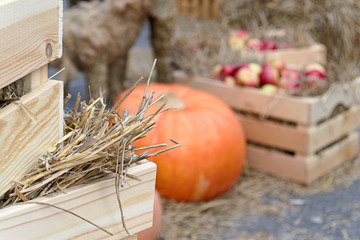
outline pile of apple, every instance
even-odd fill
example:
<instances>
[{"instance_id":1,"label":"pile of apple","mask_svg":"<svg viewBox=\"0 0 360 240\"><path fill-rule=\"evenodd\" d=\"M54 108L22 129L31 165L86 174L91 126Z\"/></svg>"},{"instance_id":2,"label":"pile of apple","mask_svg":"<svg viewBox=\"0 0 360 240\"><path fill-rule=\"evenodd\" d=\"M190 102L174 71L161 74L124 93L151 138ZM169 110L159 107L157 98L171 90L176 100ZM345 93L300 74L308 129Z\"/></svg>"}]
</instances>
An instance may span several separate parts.
<instances>
[{"instance_id":1,"label":"pile of apple","mask_svg":"<svg viewBox=\"0 0 360 240\"><path fill-rule=\"evenodd\" d=\"M301 71L287 67L285 62L279 59L278 59L263 63L263 65L253 62L245 64L236 65L228 64L223 65L217 64L212 70L212 78L217 79L233 86L238 86L258 88L265 92L273 93L276 92L280 92L293 93L299 89L301 85L306 84L306 86L312 88L326 84L326 69L320 63L313 63L308 65Z\"/></svg>"},{"instance_id":2,"label":"pile of apple","mask_svg":"<svg viewBox=\"0 0 360 240\"><path fill-rule=\"evenodd\" d=\"M270 51L278 49L289 48L292 46L288 43L280 45L276 45L278 44L273 40L269 39L265 39L261 40L257 38L250 38L249 35L246 30L245 30L239 29L241 30L237 30L232 33L229 39L229 44L231 48L239 50L243 49L261 52L264 51Z\"/></svg>"}]
</instances>

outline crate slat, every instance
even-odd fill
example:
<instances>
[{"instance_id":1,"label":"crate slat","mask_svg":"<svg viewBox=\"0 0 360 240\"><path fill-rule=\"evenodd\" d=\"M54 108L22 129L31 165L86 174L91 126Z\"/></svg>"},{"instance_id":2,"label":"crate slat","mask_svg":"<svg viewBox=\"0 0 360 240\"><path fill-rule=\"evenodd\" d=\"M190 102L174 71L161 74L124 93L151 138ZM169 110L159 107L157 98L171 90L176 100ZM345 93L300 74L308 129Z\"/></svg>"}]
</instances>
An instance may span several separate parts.
<instances>
[{"instance_id":1,"label":"crate slat","mask_svg":"<svg viewBox=\"0 0 360 240\"><path fill-rule=\"evenodd\" d=\"M0 59L0 89L40 68L54 59L61 57L62 53L62 0L5 0L0 1Z\"/></svg>"},{"instance_id":2,"label":"crate slat","mask_svg":"<svg viewBox=\"0 0 360 240\"><path fill-rule=\"evenodd\" d=\"M36 87L40 86L40 85L48 80L48 66L47 64L34 71L29 74L29 90L35 89Z\"/></svg>"},{"instance_id":3,"label":"crate slat","mask_svg":"<svg viewBox=\"0 0 360 240\"><path fill-rule=\"evenodd\" d=\"M196 18L209 19L214 19L218 18L219 14L219 5L218 0L177 0L177 13L180 15L192 17Z\"/></svg>"},{"instance_id":4,"label":"crate slat","mask_svg":"<svg viewBox=\"0 0 360 240\"><path fill-rule=\"evenodd\" d=\"M315 44L310 46L304 47L295 48L279 49L272 51L267 51L264 55L266 60L269 61L275 59L280 59L290 66L291 65L297 66L302 68L309 64L316 62L322 64L326 64L326 47L321 44Z\"/></svg>"},{"instance_id":5,"label":"crate slat","mask_svg":"<svg viewBox=\"0 0 360 240\"><path fill-rule=\"evenodd\" d=\"M247 148L247 163L249 167L257 169L282 177L300 182L306 184L308 184L331 170L342 163L357 156L358 152L359 137L357 133L354 132L343 140L329 147L318 154L309 156L301 155L297 155L293 156L279 151L249 144Z\"/></svg>"},{"instance_id":6,"label":"crate slat","mask_svg":"<svg viewBox=\"0 0 360 240\"><path fill-rule=\"evenodd\" d=\"M13 103L0 110L0 142L1 146L0 151L0 196L7 191L12 184L11 181L17 181L21 179L28 168L36 159L42 153L63 135L63 82L51 80L46 82L27 94L21 97L20 101L24 108L18 103Z\"/></svg>"},{"instance_id":7,"label":"crate slat","mask_svg":"<svg viewBox=\"0 0 360 240\"><path fill-rule=\"evenodd\" d=\"M357 129L360 123L360 106L355 106L347 111L325 121L320 124L311 127L297 126L292 126L287 124L266 120L260 120L253 117L248 117L242 114L238 114L239 119L242 124L248 141L272 147L303 154L313 154L317 151L340 138Z\"/></svg>"},{"instance_id":8,"label":"crate slat","mask_svg":"<svg viewBox=\"0 0 360 240\"><path fill-rule=\"evenodd\" d=\"M114 175L111 175L98 182L79 186L67 190L66 194L61 193L51 197L45 197L36 199L37 202L43 202L57 206L73 212L89 220L111 232L114 236L109 235L86 222L70 214L52 207L35 204L27 204L11 206L0 210L0 238L3 239L63 239L121 239L128 236L122 226L120 214L116 196ZM138 179L127 179L124 185L124 188L120 188L120 196L123 208L126 226L131 233L136 233L152 226L153 209L155 188L156 165L145 160L142 164L129 168L127 172Z\"/></svg>"}]
</instances>

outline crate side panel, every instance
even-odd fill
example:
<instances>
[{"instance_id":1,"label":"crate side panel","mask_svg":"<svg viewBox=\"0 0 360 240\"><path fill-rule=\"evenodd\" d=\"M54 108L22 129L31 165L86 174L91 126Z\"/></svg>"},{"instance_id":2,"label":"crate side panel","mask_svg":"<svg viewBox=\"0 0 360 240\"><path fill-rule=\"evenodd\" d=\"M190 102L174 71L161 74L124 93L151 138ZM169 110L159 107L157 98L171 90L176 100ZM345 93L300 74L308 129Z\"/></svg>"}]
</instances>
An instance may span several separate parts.
<instances>
[{"instance_id":1,"label":"crate side panel","mask_svg":"<svg viewBox=\"0 0 360 240\"><path fill-rule=\"evenodd\" d=\"M343 140L331 147L318 154L316 158L309 159L307 164L308 172L307 183L310 183L321 176L325 174L344 162L348 160L352 159L358 155L359 149L359 138L358 133L355 132Z\"/></svg>"},{"instance_id":2,"label":"crate side panel","mask_svg":"<svg viewBox=\"0 0 360 240\"><path fill-rule=\"evenodd\" d=\"M265 59L267 60L280 59L284 61L290 65L294 65L298 67L304 67L309 64L313 63L317 63L326 64L326 47L320 44L316 44L307 47L295 48L284 49L280 49L273 51L269 51L265 53Z\"/></svg>"},{"instance_id":3,"label":"crate side panel","mask_svg":"<svg viewBox=\"0 0 360 240\"><path fill-rule=\"evenodd\" d=\"M247 149L247 163L250 168L254 168L277 176L290 179L301 182L306 182L307 177L306 166L306 158L302 156L294 156L286 154L276 150L271 150L266 148L248 144Z\"/></svg>"},{"instance_id":4,"label":"crate side panel","mask_svg":"<svg viewBox=\"0 0 360 240\"><path fill-rule=\"evenodd\" d=\"M120 239L128 235L122 227L120 213L116 196L115 185L115 180L113 174L101 181L69 189L66 194L59 194L55 196L38 199L34 201L52 204L73 212L89 220L114 234L114 236L111 236L90 224L65 212L51 207L35 204L30 204L14 206L0 210L0 236L6 236L17 239ZM120 188L120 197L123 208L126 226L131 233L136 233L145 229L151 227L155 188L156 168L156 164L149 162L140 165L141 171L134 171L132 174L138 179L127 179L123 188Z\"/></svg>"},{"instance_id":5,"label":"crate side panel","mask_svg":"<svg viewBox=\"0 0 360 240\"><path fill-rule=\"evenodd\" d=\"M342 105L348 108L350 108L355 105L359 103L359 97L358 99L359 92L355 92L354 90L360 90L360 78L353 80L352 84L346 84L336 85L332 88L326 93L322 96L314 99L316 100L311 104L310 115L310 124L315 124L324 119L330 116L338 105Z\"/></svg>"},{"instance_id":6,"label":"crate side panel","mask_svg":"<svg viewBox=\"0 0 360 240\"><path fill-rule=\"evenodd\" d=\"M36 161L38 156L62 136L63 116L63 83L60 81L52 81L47 82L25 95L20 99L20 103L14 103L0 110L0 143L2 147L0 149L0 195L7 191L12 184L11 181L16 181L20 180L31 165Z\"/></svg>"},{"instance_id":7,"label":"crate side panel","mask_svg":"<svg viewBox=\"0 0 360 240\"><path fill-rule=\"evenodd\" d=\"M0 61L0 89L41 67L53 60L61 56L61 36L62 29L60 29L61 13L60 0L49 0L45 1L39 0L7 0L0 4Z\"/></svg>"},{"instance_id":8,"label":"crate side panel","mask_svg":"<svg viewBox=\"0 0 360 240\"><path fill-rule=\"evenodd\" d=\"M313 153L324 147L329 144L345 136L354 131L359 127L360 123L360 107L356 105L347 111L326 121L320 125L311 127L311 133L309 137L309 146L308 153Z\"/></svg>"},{"instance_id":9,"label":"crate side panel","mask_svg":"<svg viewBox=\"0 0 360 240\"><path fill-rule=\"evenodd\" d=\"M309 133L306 129L300 130L294 126L290 126L284 123L276 123L271 121L255 119L255 118L245 116L241 114L238 114L238 117L244 129L247 140L251 142L267 146L289 151L306 153L308 151L308 147Z\"/></svg>"}]
</instances>

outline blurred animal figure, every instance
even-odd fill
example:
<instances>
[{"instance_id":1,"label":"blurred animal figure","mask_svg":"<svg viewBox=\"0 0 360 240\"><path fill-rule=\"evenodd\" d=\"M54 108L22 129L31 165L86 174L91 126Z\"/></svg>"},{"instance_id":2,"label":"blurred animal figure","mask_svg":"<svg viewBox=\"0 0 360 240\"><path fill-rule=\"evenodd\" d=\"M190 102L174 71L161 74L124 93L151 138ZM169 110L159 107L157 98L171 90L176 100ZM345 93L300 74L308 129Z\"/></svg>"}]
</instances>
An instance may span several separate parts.
<instances>
[{"instance_id":1,"label":"blurred animal figure","mask_svg":"<svg viewBox=\"0 0 360 240\"><path fill-rule=\"evenodd\" d=\"M80 2L72 0L69 4L76 5L64 12L64 36L63 45L64 53L62 58L55 65L66 68L61 77L65 83L65 89L67 90L69 80L74 78L78 70L83 72L90 86L90 93L92 98L96 98L100 96L100 89L105 92L104 97L111 102L123 89L126 75L128 52L135 42L145 22L149 20L151 31L151 42L155 58L157 58L157 82L169 82L171 77L171 61L172 37L174 25L175 5L174 0L111 0L84 2Z\"/></svg>"}]
</instances>

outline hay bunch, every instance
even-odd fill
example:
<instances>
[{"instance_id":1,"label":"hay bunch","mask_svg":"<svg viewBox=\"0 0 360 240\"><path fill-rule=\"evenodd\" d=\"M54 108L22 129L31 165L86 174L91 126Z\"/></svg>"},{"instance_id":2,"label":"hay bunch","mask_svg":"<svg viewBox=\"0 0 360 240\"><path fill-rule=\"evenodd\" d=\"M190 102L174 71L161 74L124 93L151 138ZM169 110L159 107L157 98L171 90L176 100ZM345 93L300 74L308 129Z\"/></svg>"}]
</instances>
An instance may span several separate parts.
<instances>
[{"instance_id":1,"label":"hay bunch","mask_svg":"<svg viewBox=\"0 0 360 240\"><path fill-rule=\"evenodd\" d=\"M25 94L26 90L26 82L25 78L23 78L16 81L1 89L0 90L0 109L5 107L12 102L17 101Z\"/></svg>"},{"instance_id":2,"label":"hay bunch","mask_svg":"<svg viewBox=\"0 0 360 240\"><path fill-rule=\"evenodd\" d=\"M158 114L165 110L163 106L154 114L144 118L145 111L163 97L153 100L154 91L147 97L144 92L143 103L139 106L138 113L130 114L125 111L122 117L116 110L122 101L110 108L106 108L103 98L93 99L88 103L82 102L79 94L72 112L65 114L64 120L64 137L57 142L40 157L37 162L21 181L15 183L13 188L0 198L0 208L13 204L64 191L69 188L77 185L92 182L110 173L116 173L117 180L117 186L122 184L129 175L126 170L133 164L178 146L178 145L167 148L165 144L141 148L136 148L135 141L146 136L149 131L154 128L155 123L153 119ZM148 148L161 148L157 152L149 154ZM139 80L128 93L129 94L138 84ZM80 105L80 111L77 110Z\"/></svg>"}]
</instances>

